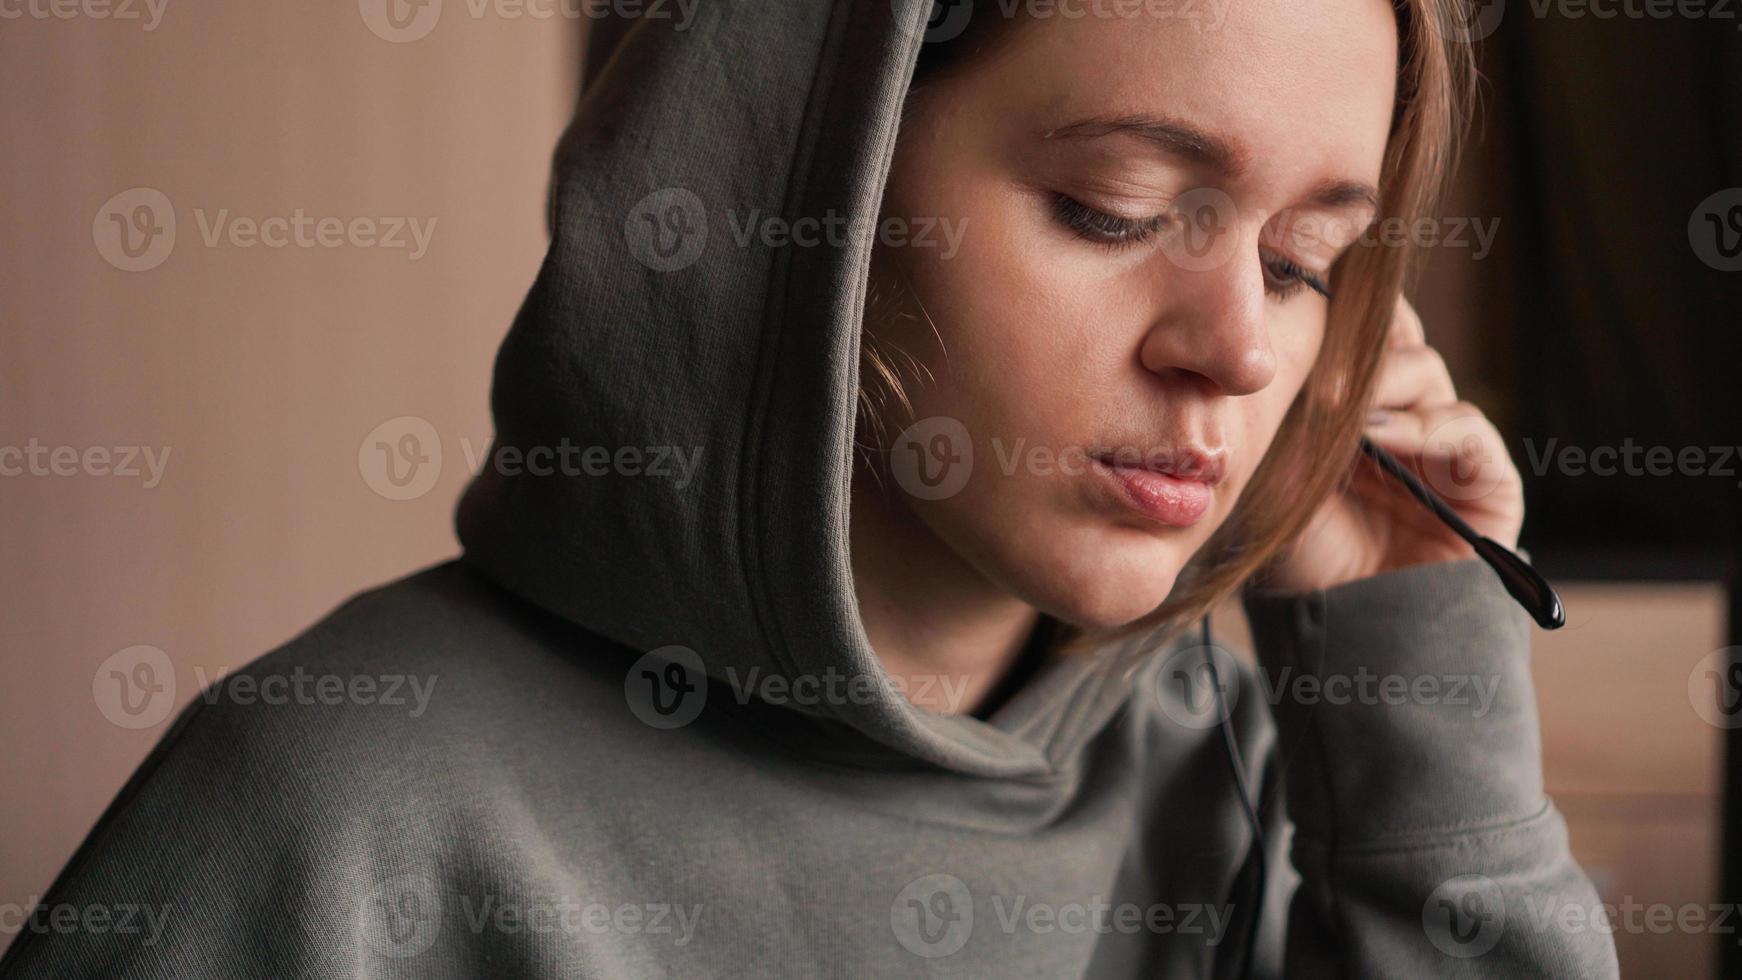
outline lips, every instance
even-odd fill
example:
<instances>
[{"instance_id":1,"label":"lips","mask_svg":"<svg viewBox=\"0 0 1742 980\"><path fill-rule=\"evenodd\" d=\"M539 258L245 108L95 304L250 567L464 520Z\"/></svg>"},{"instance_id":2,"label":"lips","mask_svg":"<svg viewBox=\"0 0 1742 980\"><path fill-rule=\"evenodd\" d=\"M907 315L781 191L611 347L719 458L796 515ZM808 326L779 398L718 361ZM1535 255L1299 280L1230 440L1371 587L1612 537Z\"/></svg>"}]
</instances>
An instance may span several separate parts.
<instances>
[{"instance_id":1,"label":"lips","mask_svg":"<svg viewBox=\"0 0 1742 980\"><path fill-rule=\"evenodd\" d=\"M1190 527L1203 518L1213 502L1215 488L1225 476L1225 456L1195 449L1153 451L1143 458L1130 453L1100 452L1091 455L1095 470L1106 480L1115 497L1140 516L1162 525L1179 528Z\"/></svg>"}]
</instances>

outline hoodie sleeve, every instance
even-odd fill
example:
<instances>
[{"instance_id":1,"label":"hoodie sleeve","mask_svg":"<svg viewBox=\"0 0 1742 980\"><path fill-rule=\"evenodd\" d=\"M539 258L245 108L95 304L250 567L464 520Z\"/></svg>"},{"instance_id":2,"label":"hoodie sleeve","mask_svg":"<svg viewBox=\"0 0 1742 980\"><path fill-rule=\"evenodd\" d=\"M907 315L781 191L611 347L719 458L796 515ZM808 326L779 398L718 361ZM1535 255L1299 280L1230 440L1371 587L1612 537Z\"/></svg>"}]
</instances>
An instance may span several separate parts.
<instances>
[{"instance_id":1,"label":"hoodie sleeve","mask_svg":"<svg viewBox=\"0 0 1742 980\"><path fill-rule=\"evenodd\" d=\"M1613 943L1595 891L1570 853L1565 822L1543 791L1538 718L1529 663L1530 622L1484 564L1470 560L1408 568L1304 595L1249 592L1244 601L1278 734L1265 779L1281 778L1287 815L1275 814L1270 831L1283 839L1292 823L1291 868L1272 869L1277 895L1299 875L1288 911L1281 970L1288 976L1365 977L1603 978L1619 976Z\"/></svg>"}]
</instances>

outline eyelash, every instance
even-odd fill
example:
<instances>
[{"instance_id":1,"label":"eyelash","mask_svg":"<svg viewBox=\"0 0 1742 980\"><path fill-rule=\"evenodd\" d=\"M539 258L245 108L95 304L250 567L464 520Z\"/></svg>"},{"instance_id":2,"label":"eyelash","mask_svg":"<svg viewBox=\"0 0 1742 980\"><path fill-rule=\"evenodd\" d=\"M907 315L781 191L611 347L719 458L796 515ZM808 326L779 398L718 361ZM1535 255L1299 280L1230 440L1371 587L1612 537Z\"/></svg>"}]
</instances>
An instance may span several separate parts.
<instances>
[{"instance_id":1,"label":"eyelash","mask_svg":"<svg viewBox=\"0 0 1742 980\"><path fill-rule=\"evenodd\" d=\"M1128 219L1090 207L1066 195L1055 193L1053 211L1061 224L1082 239L1112 248L1121 248L1150 241L1174 220L1171 213L1140 219ZM1280 301L1291 299L1303 286L1329 299L1331 293L1323 278L1285 257L1270 252L1264 260L1266 290Z\"/></svg>"}]
</instances>

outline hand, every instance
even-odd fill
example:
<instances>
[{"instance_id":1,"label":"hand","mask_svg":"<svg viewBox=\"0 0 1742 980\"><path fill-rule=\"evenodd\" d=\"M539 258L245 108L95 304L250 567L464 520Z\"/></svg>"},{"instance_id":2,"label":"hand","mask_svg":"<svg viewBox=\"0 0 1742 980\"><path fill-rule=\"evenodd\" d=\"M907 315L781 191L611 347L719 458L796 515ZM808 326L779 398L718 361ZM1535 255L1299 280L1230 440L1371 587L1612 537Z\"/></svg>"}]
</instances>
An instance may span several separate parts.
<instances>
[{"instance_id":1,"label":"hand","mask_svg":"<svg viewBox=\"0 0 1742 980\"><path fill-rule=\"evenodd\" d=\"M1400 297L1381 362L1374 406L1378 419L1369 421L1365 434L1411 470L1477 532L1514 548L1524 517L1522 481L1499 433L1476 406L1459 401L1450 375L1440 355L1426 343L1422 322L1412 307ZM1361 454L1346 488L1326 501L1293 545L1273 562L1262 580L1266 589L1301 591L1326 588L1408 566L1475 557L1474 550L1365 456Z\"/></svg>"}]
</instances>

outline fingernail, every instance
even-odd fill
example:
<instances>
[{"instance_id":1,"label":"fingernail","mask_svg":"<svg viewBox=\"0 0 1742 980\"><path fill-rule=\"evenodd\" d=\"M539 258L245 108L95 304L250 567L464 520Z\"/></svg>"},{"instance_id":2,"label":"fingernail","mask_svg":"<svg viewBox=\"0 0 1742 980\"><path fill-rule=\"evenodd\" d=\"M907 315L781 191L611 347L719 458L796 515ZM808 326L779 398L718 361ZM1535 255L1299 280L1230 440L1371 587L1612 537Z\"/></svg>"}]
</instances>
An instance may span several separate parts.
<instances>
[{"instance_id":1,"label":"fingernail","mask_svg":"<svg viewBox=\"0 0 1742 980\"><path fill-rule=\"evenodd\" d=\"M1367 416L1367 426L1379 426L1387 424L1390 420L1392 415L1390 411L1383 409L1372 409Z\"/></svg>"}]
</instances>

